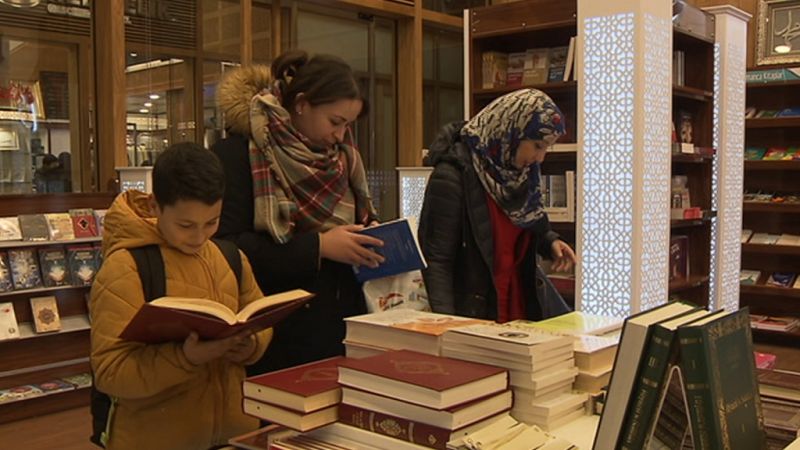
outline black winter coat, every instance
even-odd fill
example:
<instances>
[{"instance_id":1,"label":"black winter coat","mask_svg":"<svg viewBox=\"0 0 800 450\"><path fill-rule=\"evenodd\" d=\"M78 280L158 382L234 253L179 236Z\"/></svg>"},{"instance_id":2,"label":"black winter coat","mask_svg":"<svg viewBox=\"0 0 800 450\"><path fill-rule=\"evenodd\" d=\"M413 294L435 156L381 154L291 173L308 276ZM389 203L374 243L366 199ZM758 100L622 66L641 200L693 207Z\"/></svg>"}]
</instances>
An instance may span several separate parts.
<instances>
[{"instance_id":1,"label":"black winter coat","mask_svg":"<svg viewBox=\"0 0 800 450\"><path fill-rule=\"evenodd\" d=\"M300 288L316 293L316 297L303 309L296 312L275 327L273 340L260 362L248 368L248 374L262 373L344 353L343 341L345 332L344 317L366 312L361 286L357 283L351 266L319 258L319 233L298 233L286 244L277 244L266 231L255 231L253 226L254 206L252 179L248 151L248 138L233 134L211 147L222 162L226 175L226 185L221 219L217 236L234 242L247 256L253 268L256 280L265 295Z\"/></svg>"},{"instance_id":2,"label":"black winter coat","mask_svg":"<svg viewBox=\"0 0 800 450\"><path fill-rule=\"evenodd\" d=\"M460 141L459 132L463 125L461 121L445 126L431 146L426 163L435 167L428 182L420 217L418 238L428 265L423 274L432 309L436 312L488 319L497 319L497 301L493 275L494 250L492 230L485 190L473 168L468 148ZM552 243L560 236L552 231L546 216L532 228L533 241L520 269L526 300L526 312L528 320L537 320L565 313L570 310L536 264L536 252L550 259Z\"/></svg>"}]
</instances>

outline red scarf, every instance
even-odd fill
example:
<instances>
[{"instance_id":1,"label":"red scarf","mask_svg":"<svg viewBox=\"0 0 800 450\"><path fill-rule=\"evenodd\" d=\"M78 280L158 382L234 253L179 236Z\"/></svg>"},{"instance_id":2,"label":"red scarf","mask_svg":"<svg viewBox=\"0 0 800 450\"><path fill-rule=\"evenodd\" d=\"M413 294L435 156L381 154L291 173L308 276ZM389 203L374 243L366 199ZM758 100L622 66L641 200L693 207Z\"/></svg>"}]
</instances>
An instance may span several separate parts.
<instances>
[{"instance_id":1,"label":"red scarf","mask_svg":"<svg viewBox=\"0 0 800 450\"><path fill-rule=\"evenodd\" d=\"M514 225L506 214L488 193L486 196L492 228L494 245L494 259L493 276L497 297L497 322L502 323L513 320L526 319L525 302L525 296L520 269L531 244L531 233L527 230Z\"/></svg>"}]
</instances>

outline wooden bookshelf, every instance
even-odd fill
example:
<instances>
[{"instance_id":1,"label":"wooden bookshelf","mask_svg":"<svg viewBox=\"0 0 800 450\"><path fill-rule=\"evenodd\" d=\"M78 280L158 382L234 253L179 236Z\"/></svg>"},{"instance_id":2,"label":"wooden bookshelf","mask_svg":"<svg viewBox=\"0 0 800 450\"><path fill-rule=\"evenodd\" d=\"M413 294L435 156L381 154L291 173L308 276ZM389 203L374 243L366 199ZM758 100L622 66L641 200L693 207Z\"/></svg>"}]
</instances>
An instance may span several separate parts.
<instances>
[{"instance_id":1,"label":"wooden bookshelf","mask_svg":"<svg viewBox=\"0 0 800 450\"><path fill-rule=\"evenodd\" d=\"M800 213L800 203L781 203L759 202L745 202L743 206L743 212L750 212L775 213L784 214L796 214Z\"/></svg>"},{"instance_id":2,"label":"wooden bookshelf","mask_svg":"<svg viewBox=\"0 0 800 450\"><path fill-rule=\"evenodd\" d=\"M90 326L88 318L87 297L91 286L74 287L70 285L13 291L0 294L0 302L9 302L13 304L21 335L19 339L0 341L0 389L24 385L41 383L66 376L89 372ZM87 194L5 195L0 205L0 217L6 217L27 214L62 212L78 208L107 209L115 197L116 193L93 193ZM3 423L89 404L89 389L80 389L25 399L0 405L0 423ZM36 334L31 326L33 321L29 298L51 294L56 298L62 326L62 331ZM0 249L46 246L61 246L79 243L97 243L101 238L87 238L64 241L17 241L0 243Z\"/></svg>"},{"instance_id":3,"label":"wooden bookshelf","mask_svg":"<svg viewBox=\"0 0 800 450\"><path fill-rule=\"evenodd\" d=\"M746 119L746 128L795 128L800 127L800 117L776 117L774 118L754 118Z\"/></svg>"}]
</instances>

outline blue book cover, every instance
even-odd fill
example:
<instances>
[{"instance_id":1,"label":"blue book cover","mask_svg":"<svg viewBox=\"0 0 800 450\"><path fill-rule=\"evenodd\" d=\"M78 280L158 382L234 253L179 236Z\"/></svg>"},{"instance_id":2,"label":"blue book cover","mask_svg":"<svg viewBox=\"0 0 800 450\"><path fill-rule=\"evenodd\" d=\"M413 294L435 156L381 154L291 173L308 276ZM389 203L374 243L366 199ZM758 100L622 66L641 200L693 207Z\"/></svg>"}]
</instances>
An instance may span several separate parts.
<instances>
[{"instance_id":1,"label":"blue book cover","mask_svg":"<svg viewBox=\"0 0 800 450\"><path fill-rule=\"evenodd\" d=\"M366 228L358 232L383 240L383 247L371 248L385 257L385 261L376 268L364 266L354 266L354 270L357 280L362 283L373 279L381 278L415 270L423 269L427 266L415 236L412 231L407 219L400 219Z\"/></svg>"}]
</instances>

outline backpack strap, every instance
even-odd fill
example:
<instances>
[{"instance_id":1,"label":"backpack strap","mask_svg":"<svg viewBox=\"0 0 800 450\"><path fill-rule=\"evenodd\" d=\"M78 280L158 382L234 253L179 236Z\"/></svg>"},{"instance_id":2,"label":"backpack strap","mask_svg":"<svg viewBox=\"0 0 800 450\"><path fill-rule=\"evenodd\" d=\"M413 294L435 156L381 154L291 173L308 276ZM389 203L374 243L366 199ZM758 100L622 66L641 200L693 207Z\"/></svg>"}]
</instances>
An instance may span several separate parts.
<instances>
[{"instance_id":1,"label":"backpack strap","mask_svg":"<svg viewBox=\"0 0 800 450\"><path fill-rule=\"evenodd\" d=\"M216 238L210 239L216 244L221 251L235 275L237 282L237 286L241 287L242 275L242 262L238 247L233 242Z\"/></svg>"},{"instance_id":2,"label":"backpack strap","mask_svg":"<svg viewBox=\"0 0 800 450\"><path fill-rule=\"evenodd\" d=\"M166 295L166 279L163 258L158 244L151 244L146 246L128 249L135 261L142 286L145 302L149 302L158 298Z\"/></svg>"}]
</instances>

